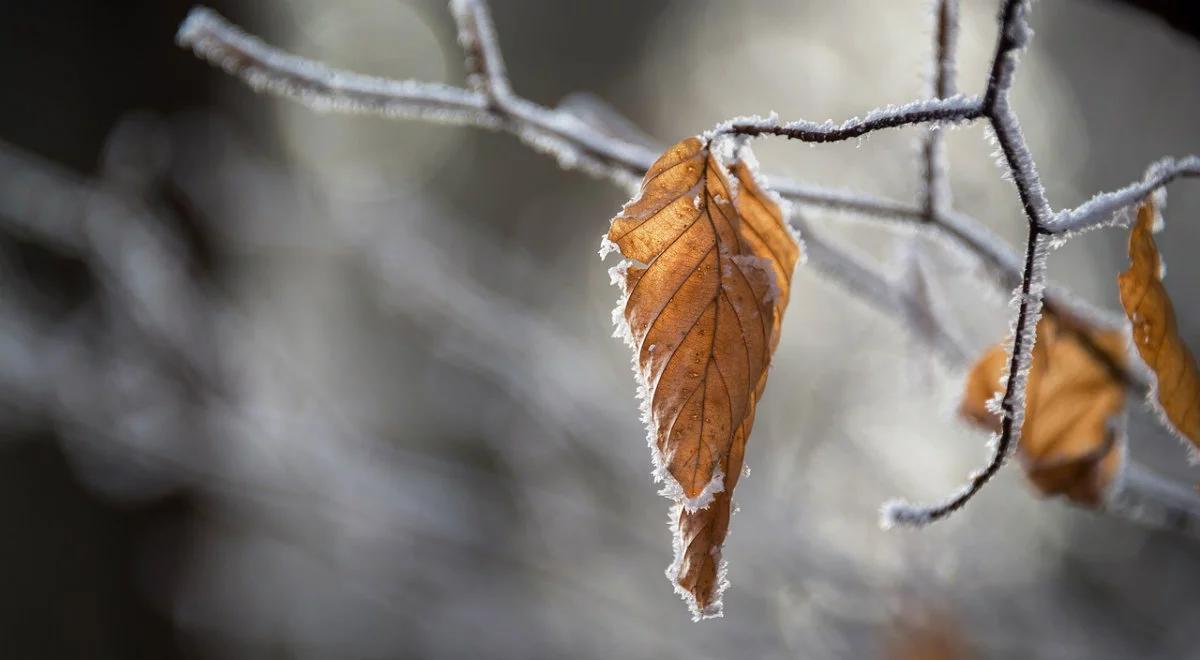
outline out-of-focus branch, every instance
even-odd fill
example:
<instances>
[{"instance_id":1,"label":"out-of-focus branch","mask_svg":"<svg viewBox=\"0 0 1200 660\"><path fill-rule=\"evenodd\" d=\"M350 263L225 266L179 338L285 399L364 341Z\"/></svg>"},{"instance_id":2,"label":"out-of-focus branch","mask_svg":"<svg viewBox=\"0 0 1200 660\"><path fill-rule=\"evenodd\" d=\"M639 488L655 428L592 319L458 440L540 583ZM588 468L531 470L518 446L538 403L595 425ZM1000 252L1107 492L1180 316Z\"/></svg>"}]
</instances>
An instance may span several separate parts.
<instances>
[{"instance_id":1,"label":"out-of-focus branch","mask_svg":"<svg viewBox=\"0 0 1200 660\"><path fill-rule=\"evenodd\" d=\"M920 341L937 355L946 365L957 366L968 363L968 351L921 296L918 290L889 278L883 274L867 259L848 247L829 242L802 223L803 229L806 263L832 279L840 286L888 317L899 322Z\"/></svg>"},{"instance_id":2,"label":"out-of-focus branch","mask_svg":"<svg viewBox=\"0 0 1200 660\"><path fill-rule=\"evenodd\" d=\"M451 0L450 6L458 27L459 42L465 51L468 74L468 82L473 89L483 92L493 103L502 104L512 96L511 87L507 78L506 69L500 50L491 18L482 5L470 0Z\"/></svg>"},{"instance_id":3,"label":"out-of-focus branch","mask_svg":"<svg viewBox=\"0 0 1200 660\"><path fill-rule=\"evenodd\" d=\"M194 336L203 313L200 301L205 297L184 273L180 247L143 200L84 178L53 163L0 141L0 214L7 227L72 254L85 257L105 284L102 293L114 301L109 312L124 314L130 332L136 332L147 345L197 378L215 382L214 363L206 349L207 343Z\"/></svg>"},{"instance_id":4,"label":"out-of-focus branch","mask_svg":"<svg viewBox=\"0 0 1200 660\"><path fill-rule=\"evenodd\" d=\"M938 0L935 7L936 18L933 79L932 90L935 98L948 98L956 93L956 51L958 28L958 0ZM923 186L923 209L927 220L934 221L950 208L950 191L946 176L944 132L934 127L925 136L922 144Z\"/></svg>"},{"instance_id":5,"label":"out-of-focus branch","mask_svg":"<svg viewBox=\"0 0 1200 660\"><path fill-rule=\"evenodd\" d=\"M1107 511L1117 514L1153 528L1164 529L1200 538L1200 501L1194 489L1168 481L1138 463L1127 460L1121 472L1110 489L1105 507Z\"/></svg>"}]
</instances>

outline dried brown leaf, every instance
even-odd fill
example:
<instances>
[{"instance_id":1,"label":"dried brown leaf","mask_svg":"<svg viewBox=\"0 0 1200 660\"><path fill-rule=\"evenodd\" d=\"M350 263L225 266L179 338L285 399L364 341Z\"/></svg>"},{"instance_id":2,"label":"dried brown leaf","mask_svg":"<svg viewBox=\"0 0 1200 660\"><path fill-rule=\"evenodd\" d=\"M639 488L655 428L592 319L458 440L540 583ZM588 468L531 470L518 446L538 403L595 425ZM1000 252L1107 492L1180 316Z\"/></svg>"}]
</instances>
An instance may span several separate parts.
<instances>
[{"instance_id":1,"label":"dried brown leaf","mask_svg":"<svg viewBox=\"0 0 1200 660\"><path fill-rule=\"evenodd\" d=\"M720 614L719 597L725 583L720 551L728 530L732 492L739 475L757 403L765 386L769 361L776 344L789 281L800 250L784 224L780 207L757 185L745 163L736 163L737 185L701 139L691 138L672 147L647 171L639 194L613 219L607 239L627 260L613 269L614 280L624 292L614 316L632 349L657 477L667 483L663 493L678 503L671 515L677 555L667 573L699 617Z\"/></svg>"},{"instance_id":2,"label":"dried brown leaf","mask_svg":"<svg viewBox=\"0 0 1200 660\"><path fill-rule=\"evenodd\" d=\"M1133 341L1141 357L1154 373L1156 385L1155 394L1158 406L1173 430L1200 449L1200 376L1195 359L1180 337L1172 303L1161 281L1162 266L1160 256L1153 238L1153 226L1156 213L1153 200L1146 200L1139 209L1137 220L1131 231L1128 246L1130 268L1117 276L1122 305L1131 324Z\"/></svg>"},{"instance_id":3,"label":"dried brown leaf","mask_svg":"<svg viewBox=\"0 0 1200 660\"><path fill-rule=\"evenodd\" d=\"M1040 320L1026 392L1026 413L1018 455L1031 482L1044 496L1063 495L1077 503L1092 507L1099 506L1122 461L1122 453L1113 428L1113 419L1123 410L1125 387L1114 367L1125 363L1124 338L1119 332L1090 330L1090 343L1083 341L1078 330L1066 328L1048 313ZM967 378L960 411L964 416L994 431L999 429L999 417L988 409L987 402L1003 390L1000 382L1008 366L1007 341L988 350L975 365Z\"/></svg>"}]
</instances>

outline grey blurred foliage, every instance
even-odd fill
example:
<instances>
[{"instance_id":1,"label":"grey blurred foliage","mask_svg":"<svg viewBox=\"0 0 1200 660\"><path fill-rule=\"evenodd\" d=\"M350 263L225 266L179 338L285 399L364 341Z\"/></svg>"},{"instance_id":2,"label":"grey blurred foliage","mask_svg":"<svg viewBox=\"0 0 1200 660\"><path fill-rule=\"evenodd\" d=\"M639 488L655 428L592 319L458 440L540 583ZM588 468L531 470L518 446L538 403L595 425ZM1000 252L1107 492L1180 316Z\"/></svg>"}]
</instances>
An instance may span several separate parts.
<instances>
[{"instance_id":1,"label":"grey blurred foliage","mask_svg":"<svg viewBox=\"0 0 1200 660\"><path fill-rule=\"evenodd\" d=\"M107 135L93 167L32 155L57 143L5 121L0 136L0 451L55 442L87 497L127 512L184 497L187 505L147 524L134 544L130 587L169 631L178 658L875 658L900 608L918 600L951 612L980 658L1200 658L1194 636L1200 564L1193 541L1034 498L1017 470L1009 470L964 513L940 525L913 533L879 531L877 503L898 492L935 498L973 467L984 437L952 416L961 374L947 373L903 329L800 267L787 325L747 459L753 473L738 488L742 504L725 555L732 561L726 619L693 625L661 574L670 554L664 503L653 491L625 348L608 335L614 293L595 254L597 241L624 192L560 169L505 135L373 118L330 116L257 94L181 56L175 64L212 92L168 112L134 111L99 129ZM495 2L492 7L515 87L540 102L607 111L588 91L663 143L750 111L841 118L899 98L918 98L928 69L929 11L925 2ZM1145 162L1200 146L1200 46L1145 16L1114 4L1051 0L1034 5L1035 39L1014 89L1015 103L1053 201L1067 206L1138 176ZM463 76L452 23L441 2L262 0L221 9L275 43L344 67L399 78L458 81ZM762 143L759 156L771 168L794 178L912 199L916 131L881 133L860 146ZM977 126L948 133L955 202L1017 245L1024 227L1010 188L981 149ZM939 256L920 265L958 334L975 351L1005 334L1006 299L981 294L983 274ZM1200 291L1180 284L1194 281L1200 194L1184 183L1171 192L1164 258L1186 338L1200 334ZM1114 273L1125 263L1122 232L1095 232L1056 253L1051 275L1097 305L1115 306ZM19 633L19 617L0 624L0 640L21 640L17 657L52 657L53 635L79 635L79 649L103 649L104 657L161 657L138 646L88 646L90 627L121 624L94 606L41 602L47 639ZM964 2L960 88L976 90L993 44L994 2ZM912 242L923 240L814 214L809 222L910 273ZM1145 424L1136 452L1180 478L1196 481L1197 469L1181 466L1179 446ZM20 513L0 505L8 544L39 526L83 524L39 514L38 482ZM87 580L63 593L92 593Z\"/></svg>"}]
</instances>

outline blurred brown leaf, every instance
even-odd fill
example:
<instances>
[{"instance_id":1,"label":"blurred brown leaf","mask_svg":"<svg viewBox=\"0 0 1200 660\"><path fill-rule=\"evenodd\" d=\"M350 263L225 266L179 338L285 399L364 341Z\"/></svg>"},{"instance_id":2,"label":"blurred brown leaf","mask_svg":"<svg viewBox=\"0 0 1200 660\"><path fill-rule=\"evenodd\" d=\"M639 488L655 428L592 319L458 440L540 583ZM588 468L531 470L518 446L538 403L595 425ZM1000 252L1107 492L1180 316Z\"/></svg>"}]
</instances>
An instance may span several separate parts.
<instances>
[{"instance_id":1,"label":"blurred brown leaf","mask_svg":"<svg viewBox=\"0 0 1200 660\"><path fill-rule=\"evenodd\" d=\"M916 611L907 611L892 624L883 656L888 660L967 660L972 657L970 647L953 617L945 610L920 609L911 603L905 607Z\"/></svg>"},{"instance_id":2,"label":"blurred brown leaf","mask_svg":"<svg viewBox=\"0 0 1200 660\"><path fill-rule=\"evenodd\" d=\"M1117 276L1122 305L1132 326L1133 342L1142 358L1155 374L1157 400L1167 420L1176 432L1200 448L1200 377L1194 357L1180 337L1172 303L1161 281L1161 259L1152 235L1155 213L1154 201L1147 199L1139 209L1137 220L1130 233L1128 251L1131 263L1128 269Z\"/></svg>"},{"instance_id":3,"label":"blurred brown leaf","mask_svg":"<svg viewBox=\"0 0 1200 660\"><path fill-rule=\"evenodd\" d=\"M1031 482L1045 496L1063 495L1075 502L1090 507L1098 507L1122 460L1122 453L1111 422L1124 408L1125 385L1113 367L1125 363L1124 339L1120 332L1090 330L1090 344L1083 341L1078 330L1067 329L1050 314L1045 314L1039 323L1026 392L1026 413L1018 455ZM1007 372L1008 360L1007 341L987 350L968 375L960 410L964 416L993 431L1000 430L999 417L988 409L987 402L1002 391L1001 379Z\"/></svg>"},{"instance_id":4,"label":"blurred brown leaf","mask_svg":"<svg viewBox=\"0 0 1200 660\"><path fill-rule=\"evenodd\" d=\"M728 530L732 491L739 474L758 399L765 386L768 364L777 341L790 278L800 251L783 222L781 209L755 182L745 163L735 164L741 191L735 206L734 186L725 170L700 139L692 137L670 148L646 173L640 192L612 222L608 238L628 260L613 271L625 294L620 311L628 330L627 340L635 350L635 369L642 384L646 419L658 475L668 483L666 493L679 503L674 515L676 558L667 574L693 603L697 616L717 614L724 581L720 550Z\"/></svg>"}]
</instances>

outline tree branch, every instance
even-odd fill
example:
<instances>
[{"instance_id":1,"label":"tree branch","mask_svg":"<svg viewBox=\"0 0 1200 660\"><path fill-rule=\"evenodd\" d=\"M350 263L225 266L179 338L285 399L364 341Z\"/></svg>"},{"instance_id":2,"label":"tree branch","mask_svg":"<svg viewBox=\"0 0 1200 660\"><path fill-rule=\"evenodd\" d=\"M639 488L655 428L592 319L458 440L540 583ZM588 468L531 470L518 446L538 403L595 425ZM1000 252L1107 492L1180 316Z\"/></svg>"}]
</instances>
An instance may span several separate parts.
<instances>
[{"instance_id":1,"label":"tree branch","mask_svg":"<svg viewBox=\"0 0 1200 660\"><path fill-rule=\"evenodd\" d=\"M317 61L292 55L270 46L230 24L212 10L200 6L191 11L177 33L176 42L191 49L199 56L244 80L254 89L293 99L316 110L379 115L397 118L412 118L496 128L500 118L489 111L485 95L444 84L408 80L397 81L330 68Z\"/></svg>"},{"instance_id":2,"label":"tree branch","mask_svg":"<svg viewBox=\"0 0 1200 660\"><path fill-rule=\"evenodd\" d=\"M1114 215L1127 208L1139 204L1144 198L1177 178L1200 176L1200 157L1190 156L1180 159L1167 158L1151 164L1142 180L1115 191L1099 193L1078 207L1058 212L1048 224L1047 229L1053 233L1061 233L1081 231L1105 225L1115 220Z\"/></svg>"},{"instance_id":3,"label":"tree branch","mask_svg":"<svg viewBox=\"0 0 1200 660\"><path fill-rule=\"evenodd\" d=\"M937 98L947 98L956 94L956 48L958 28L958 0L935 0L936 17L933 82L933 95ZM944 133L935 125L927 133L923 142L923 170L922 174L923 188L923 206L926 219L932 222L941 214L949 210L950 202L950 192L946 178L945 151L943 141Z\"/></svg>"},{"instance_id":4,"label":"tree branch","mask_svg":"<svg viewBox=\"0 0 1200 660\"><path fill-rule=\"evenodd\" d=\"M1153 472L1134 462L1127 461L1115 483L1110 489L1106 504L1107 510L1147 526L1200 537L1200 500L1193 489L1164 480Z\"/></svg>"},{"instance_id":5,"label":"tree branch","mask_svg":"<svg viewBox=\"0 0 1200 660\"><path fill-rule=\"evenodd\" d=\"M506 69L499 47L492 21L485 7L475 0L451 0L450 6L457 25L459 42L465 51L468 81L472 89L483 92L492 100L498 104L512 96L511 87L507 78Z\"/></svg>"},{"instance_id":6,"label":"tree branch","mask_svg":"<svg viewBox=\"0 0 1200 660\"><path fill-rule=\"evenodd\" d=\"M864 118L855 117L837 125L830 121L820 123L804 120L782 123L775 117L743 117L730 120L720 125L713 131L712 135L739 135L753 137L768 135L779 136L806 142L820 143L837 142L859 137L878 130L919 124L939 122L964 122L979 118L983 115L982 99L975 96L958 96L914 101L901 106L890 106L870 111Z\"/></svg>"}]
</instances>

